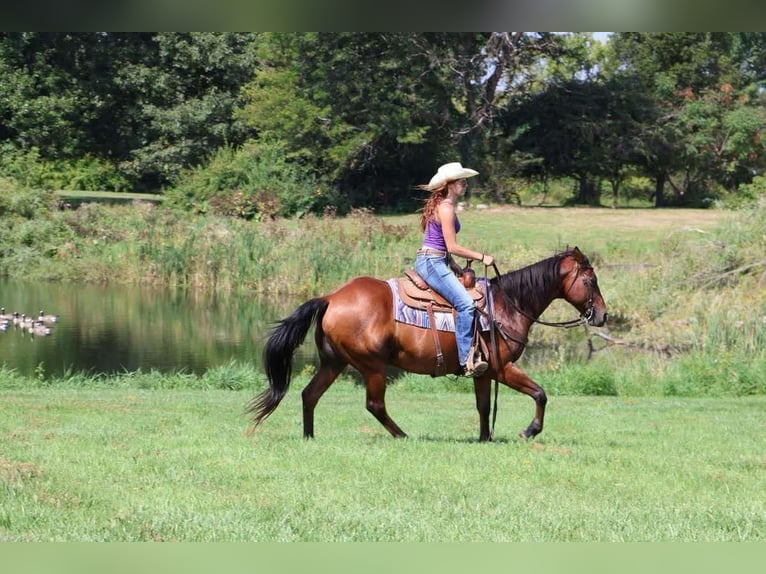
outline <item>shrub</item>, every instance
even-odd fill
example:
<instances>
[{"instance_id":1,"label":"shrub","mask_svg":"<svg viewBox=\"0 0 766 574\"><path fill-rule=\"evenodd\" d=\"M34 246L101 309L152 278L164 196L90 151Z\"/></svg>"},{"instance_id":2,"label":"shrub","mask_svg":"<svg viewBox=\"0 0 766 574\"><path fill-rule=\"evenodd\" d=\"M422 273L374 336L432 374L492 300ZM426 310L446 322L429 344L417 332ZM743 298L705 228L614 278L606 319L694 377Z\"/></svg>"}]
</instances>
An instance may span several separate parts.
<instances>
[{"instance_id":1,"label":"shrub","mask_svg":"<svg viewBox=\"0 0 766 574\"><path fill-rule=\"evenodd\" d=\"M616 396L618 392L613 372L609 369L605 369L602 365L594 363L576 364L561 368L549 375L548 379L543 386L552 393L593 396Z\"/></svg>"},{"instance_id":2,"label":"shrub","mask_svg":"<svg viewBox=\"0 0 766 574\"><path fill-rule=\"evenodd\" d=\"M131 183L119 170L115 164L89 156L69 162L57 162L59 175L58 185L50 185L54 189L76 190L87 191L102 191L125 192L131 190Z\"/></svg>"},{"instance_id":3,"label":"shrub","mask_svg":"<svg viewBox=\"0 0 766 574\"><path fill-rule=\"evenodd\" d=\"M302 173L299 167L286 161L283 146L273 142L250 142L239 149L229 147L219 149L206 165L200 166L185 173L176 187L166 193L168 205L189 209L199 213L212 212L221 215L255 218L298 215L311 211L320 211L323 207L332 203L333 196L310 175Z\"/></svg>"},{"instance_id":4,"label":"shrub","mask_svg":"<svg viewBox=\"0 0 766 574\"><path fill-rule=\"evenodd\" d=\"M740 185L736 192L733 192L726 195L723 202L727 208L740 209L751 207L753 203L762 198L766 198L766 176L755 176L751 183Z\"/></svg>"},{"instance_id":5,"label":"shrub","mask_svg":"<svg viewBox=\"0 0 766 574\"><path fill-rule=\"evenodd\" d=\"M23 187L29 189L96 191L129 191L131 187L130 183L115 164L106 160L89 156L71 160L50 160L42 159L37 148L25 151L6 148L0 154L0 175L12 178Z\"/></svg>"},{"instance_id":6,"label":"shrub","mask_svg":"<svg viewBox=\"0 0 766 574\"><path fill-rule=\"evenodd\" d=\"M681 356L677 360L670 363L665 371L663 393L668 396L694 397L745 396L760 394L766 394L766 360L753 360L754 356L729 353L709 354L696 352Z\"/></svg>"},{"instance_id":7,"label":"shrub","mask_svg":"<svg viewBox=\"0 0 766 574\"><path fill-rule=\"evenodd\" d=\"M255 371L252 366L244 364L238 363L232 360L227 364L212 368L206 371L202 378L206 388L225 390L240 390L252 388L256 388L264 386L265 377L260 373Z\"/></svg>"},{"instance_id":8,"label":"shrub","mask_svg":"<svg viewBox=\"0 0 766 574\"><path fill-rule=\"evenodd\" d=\"M56 199L53 193L48 191L26 189L16 184L13 180L7 179L0 179L0 217L7 216L18 216L27 219L32 219L41 215L51 210L56 203Z\"/></svg>"}]
</instances>

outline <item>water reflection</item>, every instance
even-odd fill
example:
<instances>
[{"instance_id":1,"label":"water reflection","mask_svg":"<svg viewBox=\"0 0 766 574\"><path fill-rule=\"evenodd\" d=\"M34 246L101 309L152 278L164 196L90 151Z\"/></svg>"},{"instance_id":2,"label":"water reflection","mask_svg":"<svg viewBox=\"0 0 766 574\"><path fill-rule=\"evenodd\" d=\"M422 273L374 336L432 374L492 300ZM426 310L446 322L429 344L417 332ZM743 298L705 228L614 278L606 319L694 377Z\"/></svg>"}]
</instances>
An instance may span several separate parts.
<instances>
[{"instance_id":1,"label":"water reflection","mask_svg":"<svg viewBox=\"0 0 766 574\"><path fill-rule=\"evenodd\" d=\"M250 362L259 367L261 350L270 325L290 311L299 301L271 301L240 297L226 297L157 289L47 283L27 283L0 281L0 304L9 313L15 311L36 316L41 309L60 316L50 335L36 337L19 328L11 327L0 335L0 363L25 374L33 374L39 367L49 374L59 375L70 372L108 373L139 370L180 371L198 373L233 360ZM307 345L298 355L297 362L313 360L313 352Z\"/></svg>"}]
</instances>

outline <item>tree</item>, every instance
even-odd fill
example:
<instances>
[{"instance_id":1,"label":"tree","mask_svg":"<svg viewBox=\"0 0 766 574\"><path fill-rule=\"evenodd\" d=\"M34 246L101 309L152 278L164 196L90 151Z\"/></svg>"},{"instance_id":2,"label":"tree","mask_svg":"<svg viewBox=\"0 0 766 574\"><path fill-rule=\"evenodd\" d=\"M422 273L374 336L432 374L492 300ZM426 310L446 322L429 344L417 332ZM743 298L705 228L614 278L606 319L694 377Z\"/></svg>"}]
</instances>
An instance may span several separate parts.
<instances>
[{"instance_id":1,"label":"tree","mask_svg":"<svg viewBox=\"0 0 766 574\"><path fill-rule=\"evenodd\" d=\"M691 187L692 191L708 191L709 182L716 182L730 192L735 192L740 184L750 182L758 167L763 165L766 154L762 135L766 121L766 114L762 106L754 106L747 94L738 94L730 84L724 84L718 89L709 89L698 95L689 93L676 121L687 134L684 151L687 169L687 187Z\"/></svg>"},{"instance_id":2,"label":"tree","mask_svg":"<svg viewBox=\"0 0 766 574\"><path fill-rule=\"evenodd\" d=\"M250 102L243 110L243 118L259 132L284 141L293 157L315 173L328 179L344 191L352 204L393 206L414 196L401 192L430 177L437 163L457 159L479 166L485 159L494 120L509 91L524 89L524 71L543 53L553 54L560 41L549 34L430 33L426 34L399 33L377 34L265 34L259 51L261 64L255 79L245 90Z\"/></svg>"},{"instance_id":3,"label":"tree","mask_svg":"<svg viewBox=\"0 0 766 574\"><path fill-rule=\"evenodd\" d=\"M239 115L263 137L274 138L285 143L289 156L306 170L343 187L350 205L389 203L394 195L412 184L398 168L422 152L417 148L432 138L434 112L440 105L429 108L427 99L419 94L420 85L418 76L427 64L423 57L413 53L407 36L402 34L278 34L265 34L259 46L259 68L254 80L245 89L247 103Z\"/></svg>"},{"instance_id":4,"label":"tree","mask_svg":"<svg viewBox=\"0 0 766 574\"><path fill-rule=\"evenodd\" d=\"M676 194L676 201L701 201L713 181L733 190L738 181L748 177L747 157L752 161L759 157L757 127L761 112L747 103L753 98L736 98L720 95L743 90L758 77L764 60L763 38L759 35L748 35L725 33L616 33L610 38L609 55L604 64L606 77L630 78L635 89L644 92L654 100L654 112L648 116L652 120L644 124L643 137L646 152L640 164L643 170L655 180L655 205L665 205L664 185L670 181ZM684 175L680 184L673 181L675 172ZM725 113L721 106L725 101L729 111Z\"/></svg>"},{"instance_id":5,"label":"tree","mask_svg":"<svg viewBox=\"0 0 766 574\"><path fill-rule=\"evenodd\" d=\"M201 163L220 145L242 143L249 134L245 125L234 122L233 111L238 103L240 86L252 78L254 65L253 34L226 33L6 33L0 36L0 69L5 80L0 87L0 140L19 150L37 149L43 159L71 159L91 155L118 163L134 183L134 188L155 190L174 181L182 169Z\"/></svg>"},{"instance_id":6,"label":"tree","mask_svg":"<svg viewBox=\"0 0 766 574\"><path fill-rule=\"evenodd\" d=\"M578 183L573 202L594 205L600 204L599 179L610 181L615 205L622 181L645 151L641 131L651 107L641 92L631 90L628 85L618 80L603 83L575 80L549 84L545 90L520 100L507 111L506 132L516 155L534 159L525 163L520 162L519 175L530 178L571 177Z\"/></svg>"},{"instance_id":7,"label":"tree","mask_svg":"<svg viewBox=\"0 0 766 574\"><path fill-rule=\"evenodd\" d=\"M175 183L182 169L201 164L209 158L217 148L227 145L240 145L251 134L242 123L235 121L234 112L240 102L240 87L252 79L255 67L254 38L252 34L238 33L157 33L147 39L140 52L126 51L113 76L113 84L119 99L114 111L120 118L121 136L130 143L121 155L123 167L147 188Z\"/></svg>"},{"instance_id":8,"label":"tree","mask_svg":"<svg viewBox=\"0 0 766 574\"><path fill-rule=\"evenodd\" d=\"M3 78L0 89L0 139L26 151L37 149L44 158L76 157L91 149L93 139L87 128L88 124L96 119L104 100L93 93L95 81L89 81L89 71L99 59L97 55L99 39L93 34L81 33L5 33L0 36L0 72Z\"/></svg>"}]
</instances>

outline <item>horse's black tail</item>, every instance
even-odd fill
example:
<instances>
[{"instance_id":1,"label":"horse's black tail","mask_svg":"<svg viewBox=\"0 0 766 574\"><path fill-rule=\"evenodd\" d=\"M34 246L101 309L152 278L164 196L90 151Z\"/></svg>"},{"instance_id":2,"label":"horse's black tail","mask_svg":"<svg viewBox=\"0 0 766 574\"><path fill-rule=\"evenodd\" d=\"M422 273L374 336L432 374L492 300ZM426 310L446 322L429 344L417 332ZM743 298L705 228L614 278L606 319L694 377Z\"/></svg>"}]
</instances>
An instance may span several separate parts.
<instances>
[{"instance_id":1,"label":"horse's black tail","mask_svg":"<svg viewBox=\"0 0 766 574\"><path fill-rule=\"evenodd\" d=\"M267 341L263 354L263 359L266 373L270 387L254 397L247 407L245 412L253 414L253 430L275 410L284 397L289 387L292 370L292 359L296 350L303 342L305 337L314 321L320 321L329 303L324 298L314 298L302 304L289 316L279 322L272 332Z\"/></svg>"}]
</instances>

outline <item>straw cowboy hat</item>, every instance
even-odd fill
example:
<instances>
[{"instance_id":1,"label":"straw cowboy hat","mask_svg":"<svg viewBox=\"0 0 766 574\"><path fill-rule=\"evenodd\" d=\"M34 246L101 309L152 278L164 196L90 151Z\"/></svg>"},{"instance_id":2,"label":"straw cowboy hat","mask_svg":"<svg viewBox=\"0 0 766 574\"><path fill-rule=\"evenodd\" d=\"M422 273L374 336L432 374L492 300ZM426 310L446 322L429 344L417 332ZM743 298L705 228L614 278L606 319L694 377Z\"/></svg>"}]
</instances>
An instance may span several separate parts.
<instances>
[{"instance_id":1,"label":"straw cowboy hat","mask_svg":"<svg viewBox=\"0 0 766 574\"><path fill-rule=\"evenodd\" d=\"M441 188L450 182L471 177L478 175L478 172L472 169L464 168L459 161L445 164L438 168L437 172L431 179L428 185L424 186L424 189L431 191Z\"/></svg>"}]
</instances>

